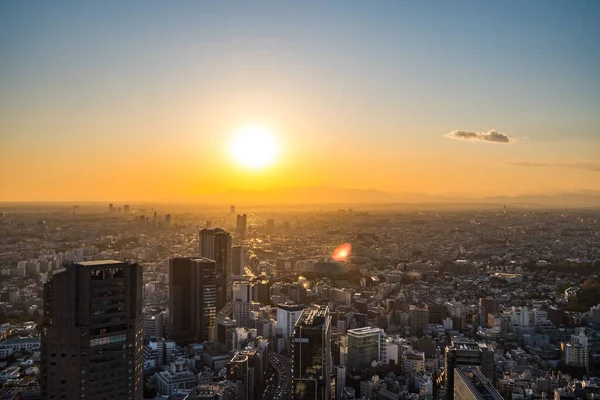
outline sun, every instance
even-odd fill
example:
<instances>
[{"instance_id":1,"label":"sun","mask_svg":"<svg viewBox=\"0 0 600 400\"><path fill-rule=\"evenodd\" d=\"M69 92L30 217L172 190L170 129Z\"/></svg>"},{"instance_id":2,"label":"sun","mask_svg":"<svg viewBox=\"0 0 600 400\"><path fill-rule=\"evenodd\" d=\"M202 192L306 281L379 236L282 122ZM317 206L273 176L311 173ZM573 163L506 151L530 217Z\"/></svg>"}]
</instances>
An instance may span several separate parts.
<instances>
[{"instance_id":1,"label":"sun","mask_svg":"<svg viewBox=\"0 0 600 400\"><path fill-rule=\"evenodd\" d=\"M231 143L231 153L236 162L245 167L255 169L267 167L275 161L277 154L277 143L273 134L268 130L262 127L250 126L238 129Z\"/></svg>"}]
</instances>

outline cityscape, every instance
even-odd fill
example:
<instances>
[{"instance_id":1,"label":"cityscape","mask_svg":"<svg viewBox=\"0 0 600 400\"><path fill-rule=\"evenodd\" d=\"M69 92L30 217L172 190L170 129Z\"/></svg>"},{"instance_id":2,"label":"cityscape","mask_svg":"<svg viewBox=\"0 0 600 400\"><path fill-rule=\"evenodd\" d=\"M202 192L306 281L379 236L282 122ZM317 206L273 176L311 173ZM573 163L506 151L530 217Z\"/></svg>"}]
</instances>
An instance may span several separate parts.
<instances>
[{"instance_id":1,"label":"cityscape","mask_svg":"<svg viewBox=\"0 0 600 400\"><path fill-rule=\"evenodd\" d=\"M363 0L325 1L222 0L34 1L0 1L0 400L600 400L600 0Z\"/></svg>"},{"instance_id":2,"label":"cityscape","mask_svg":"<svg viewBox=\"0 0 600 400\"><path fill-rule=\"evenodd\" d=\"M600 392L600 212L593 210L537 210L502 207L493 210L365 211L357 209L275 212L256 212L231 206L221 211L170 213L168 209L111 204L102 211L89 205L43 209L22 208L4 212L0 219L1 244L2 368L2 395L7 398L306 399L596 398Z\"/></svg>"}]
</instances>

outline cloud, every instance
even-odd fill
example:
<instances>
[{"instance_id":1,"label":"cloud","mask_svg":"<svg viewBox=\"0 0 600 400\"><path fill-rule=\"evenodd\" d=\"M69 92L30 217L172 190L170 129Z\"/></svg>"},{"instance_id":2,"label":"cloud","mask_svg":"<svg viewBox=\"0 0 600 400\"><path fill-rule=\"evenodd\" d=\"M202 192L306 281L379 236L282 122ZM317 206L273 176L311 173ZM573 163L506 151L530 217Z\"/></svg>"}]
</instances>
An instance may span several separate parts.
<instances>
[{"instance_id":1,"label":"cloud","mask_svg":"<svg viewBox=\"0 0 600 400\"><path fill-rule=\"evenodd\" d=\"M479 141L491 143L498 143L502 144L513 143L517 140L503 133L501 133L495 130L491 130L487 132L480 132L460 130L456 130L446 134L445 136L452 139L460 140L475 141Z\"/></svg>"},{"instance_id":2,"label":"cloud","mask_svg":"<svg viewBox=\"0 0 600 400\"><path fill-rule=\"evenodd\" d=\"M590 161L568 162L552 162L528 161L525 160L521 161L504 161L503 164L508 165L526 167L558 167L578 169L586 170L591 171L600 171L600 162L596 161Z\"/></svg>"}]
</instances>

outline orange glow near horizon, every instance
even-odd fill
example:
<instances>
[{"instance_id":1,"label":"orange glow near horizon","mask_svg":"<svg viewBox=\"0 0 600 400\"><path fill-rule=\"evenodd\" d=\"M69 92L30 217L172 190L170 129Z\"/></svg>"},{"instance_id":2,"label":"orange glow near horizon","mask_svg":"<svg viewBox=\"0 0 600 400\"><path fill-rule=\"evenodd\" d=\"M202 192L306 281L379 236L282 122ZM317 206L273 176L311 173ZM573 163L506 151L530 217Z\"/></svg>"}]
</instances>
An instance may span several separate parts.
<instances>
[{"instance_id":1,"label":"orange glow near horizon","mask_svg":"<svg viewBox=\"0 0 600 400\"><path fill-rule=\"evenodd\" d=\"M348 257L349 257L351 253L352 247L350 243L344 243L336 248L332 254L332 258L336 261L346 261Z\"/></svg>"}]
</instances>

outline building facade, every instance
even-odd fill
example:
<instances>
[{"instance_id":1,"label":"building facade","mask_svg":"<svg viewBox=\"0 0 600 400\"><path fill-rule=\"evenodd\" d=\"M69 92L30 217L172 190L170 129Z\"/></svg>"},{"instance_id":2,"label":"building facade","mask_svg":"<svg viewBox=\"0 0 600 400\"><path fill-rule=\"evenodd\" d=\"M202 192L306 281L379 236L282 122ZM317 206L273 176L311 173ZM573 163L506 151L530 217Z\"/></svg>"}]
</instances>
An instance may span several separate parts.
<instances>
[{"instance_id":1,"label":"building facade","mask_svg":"<svg viewBox=\"0 0 600 400\"><path fill-rule=\"evenodd\" d=\"M291 340L292 344L292 375L293 379L292 398L296 400L312 399L317 400L329 400L331 396L332 357L331 352L331 316L327 306L314 306L303 311L295 326L294 333Z\"/></svg>"},{"instance_id":2,"label":"building facade","mask_svg":"<svg viewBox=\"0 0 600 400\"><path fill-rule=\"evenodd\" d=\"M207 258L191 258L173 258L169 260L169 278L170 294L169 298L170 324L170 334L173 339L183 342L199 342L211 340L214 333L217 308L217 269L215 261Z\"/></svg>"},{"instance_id":3,"label":"building facade","mask_svg":"<svg viewBox=\"0 0 600 400\"><path fill-rule=\"evenodd\" d=\"M142 370L143 321L142 316L142 271L139 265L118 261L91 261L71 264L55 272L44 286L44 318L42 326L41 347L41 385L44 399L141 399L143 389Z\"/></svg>"}]
</instances>

